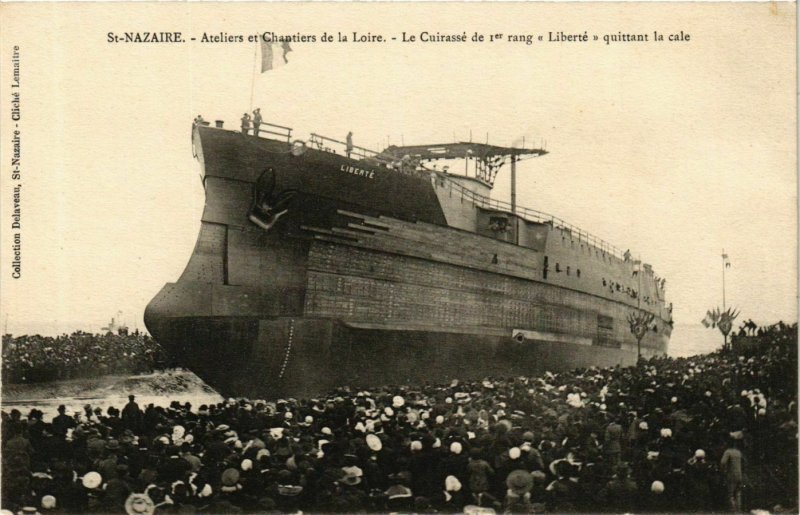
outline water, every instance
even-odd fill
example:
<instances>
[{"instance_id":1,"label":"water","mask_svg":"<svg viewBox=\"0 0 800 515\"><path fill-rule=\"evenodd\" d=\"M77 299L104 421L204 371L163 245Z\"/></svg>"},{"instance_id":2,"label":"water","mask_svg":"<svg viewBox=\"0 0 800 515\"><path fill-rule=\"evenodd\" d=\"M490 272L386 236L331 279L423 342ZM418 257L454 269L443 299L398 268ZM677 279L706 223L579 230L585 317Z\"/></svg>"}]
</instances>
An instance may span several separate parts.
<instances>
[{"instance_id":1,"label":"water","mask_svg":"<svg viewBox=\"0 0 800 515\"><path fill-rule=\"evenodd\" d=\"M170 370L135 376L109 376L87 379L79 379L49 383L18 385L7 385L3 387L2 409L7 412L14 408L19 410L25 415L34 407L44 412L44 418L47 422L57 415L57 407L64 403L68 414L83 412L83 406L89 404L94 408L100 407L105 415L108 407L113 406L121 410L128 401L128 395L132 394L136 396L136 402L142 407L152 403L157 406L167 407L173 400L181 403L190 402L195 410L202 404L218 403L223 400L221 396L191 372L183 370Z\"/></svg>"}]
</instances>

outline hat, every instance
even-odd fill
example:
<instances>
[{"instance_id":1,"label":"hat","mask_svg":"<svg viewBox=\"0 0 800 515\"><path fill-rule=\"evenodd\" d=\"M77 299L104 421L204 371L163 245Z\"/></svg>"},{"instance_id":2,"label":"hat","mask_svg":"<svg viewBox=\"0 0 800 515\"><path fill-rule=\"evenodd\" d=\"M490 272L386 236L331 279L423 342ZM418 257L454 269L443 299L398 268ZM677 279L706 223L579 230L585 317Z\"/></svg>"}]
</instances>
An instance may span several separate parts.
<instances>
[{"instance_id":1,"label":"hat","mask_svg":"<svg viewBox=\"0 0 800 515\"><path fill-rule=\"evenodd\" d=\"M639 429L645 431L649 429L648 423L645 421L643 421L639 423Z\"/></svg>"},{"instance_id":2,"label":"hat","mask_svg":"<svg viewBox=\"0 0 800 515\"><path fill-rule=\"evenodd\" d=\"M527 431L523 433L522 437L523 441L527 442L532 443L534 439L534 433L531 431Z\"/></svg>"},{"instance_id":3,"label":"hat","mask_svg":"<svg viewBox=\"0 0 800 515\"><path fill-rule=\"evenodd\" d=\"M213 491L212 486L208 483L206 483L202 488L198 494L198 496L202 498L209 497L212 495Z\"/></svg>"},{"instance_id":4,"label":"hat","mask_svg":"<svg viewBox=\"0 0 800 515\"><path fill-rule=\"evenodd\" d=\"M515 460L519 458L521 454L521 452L520 448L516 447L512 447L509 451L509 455L510 459Z\"/></svg>"},{"instance_id":5,"label":"hat","mask_svg":"<svg viewBox=\"0 0 800 515\"><path fill-rule=\"evenodd\" d=\"M118 440L114 439L110 439L106 444L106 449L111 450L117 450L120 448L120 444Z\"/></svg>"},{"instance_id":6,"label":"hat","mask_svg":"<svg viewBox=\"0 0 800 515\"><path fill-rule=\"evenodd\" d=\"M524 470L519 469L511 472L507 477L506 484L513 493L520 496L529 492L533 485L533 479L530 473Z\"/></svg>"},{"instance_id":7,"label":"hat","mask_svg":"<svg viewBox=\"0 0 800 515\"><path fill-rule=\"evenodd\" d=\"M269 457L271 452L267 449L261 449L257 452L256 457L256 459L260 461L262 457Z\"/></svg>"},{"instance_id":8,"label":"hat","mask_svg":"<svg viewBox=\"0 0 800 515\"><path fill-rule=\"evenodd\" d=\"M704 450L702 449L697 449L694 454L694 457L698 459L705 458L706 456L706 454Z\"/></svg>"},{"instance_id":9,"label":"hat","mask_svg":"<svg viewBox=\"0 0 800 515\"><path fill-rule=\"evenodd\" d=\"M657 494L659 494L663 493L665 488L664 484L660 481L654 481L651 485L651 491Z\"/></svg>"},{"instance_id":10,"label":"hat","mask_svg":"<svg viewBox=\"0 0 800 515\"><path fill-rule=\"evenodd\" d=\"M303 491L303 487L299 485L278 485L278 491L279 495L290 497L293 497L298 495Z\"/></svg>"},{"instance_id":11,"label":"hat","mask_svg":"<svg viewBox=\"0 0 800 515\"><path fill-rule=\"evenodd\" d=\"M89 489L93 489L98 487L102 482L102 476L98 472L92 471L87 473L83 476L82 481L83 486Z\"/></svg>"},{"instance_id":12,"label":"hat","mask_svg":"<svg viewBox=\"0 0 800 515\"><path fill-rule=\"evenodd\" d=\"M419 451L423 449L422 443L418 440L413 440L410 445L410 449L413 451Z\"/></svg>"},{"instance_id":13,"label":"hat","mask_svg":"<svg viewBox=\"0 0 800 515\"><path fill-rule=\"evenodd\" d=\"M395 484L390 486L384 493L388 499L393 500L391 499L404 498L408 498L412 497L412 491L407 487L399 484Z\"/></svg>"},{"instance_id":14,"label":"hat","mask_svg":"<svg viewBox=\"0 0 800 515\"><path fill-rule=\"evenodd\" d=\"M382 443L379 437L374 434L368 434L366 437L366 442L369 448L373 451L377 452L382 449Z\"/></svg>"},{"instance_id":15,"label":"hat","mask_svg":"<svg viewBox=\"0 0 800 515\"><path fill-rule=\"evenodd\" d=\"M45 509L52 509L56 508L56 499L54 496L50 495L46 495L42 497L41 502L41 507Z\"/></svg>"},{"instance_id":16,"label":"hat","mask_svg":"<svg viewBox=\"0 0 800 515\"><path fill-rule=\"evenodd\" d=\"M222 484L225 486L233 486L237 484L239 480L240 476L239 471L233 468L227 468L222 474Z\"/></svg>"},{"instance_id":17,"label":"hat","mask_svg":"<svg viewBox=\"0 0 800 515\"><path fill-rule=\"evenodd\" d=\"M444 423L444 416L440 415L438 415L435 420L437 424L441 424Z\"/></svg>"},{"instance_id":18,"label":"hat","mask_svg":"<svg viewBox=\"0 0 800 515\"><path fill-rule=\"evenodd\" d=\"M447 492L457 492L461 490L462 486L460 481L454 476L450 475L445 478L445 488Z\"/></svg>"},{"instance_id":19,"label":"hat","mask_svg":"<svg viewBox=\"0 0 800 515\"><path fill-rule=\"evenodd\" d=\"M321 429L321 433L329 436L333 434L331 429L328 427L324 427Z\"/></svg>"},{"instance_id":20,"label":"hat","mask_svg":"<svg viewBox=\"0 0 800 515\"><path fill-rule=\"evenodd\" d=\"M460 442L452 442L449 448L452 453L457 455L461 453L462 451L462 446Z\"/></svg>"},{"instance_id":21,"label":"hat","mask_svg":"<svg viewBox=\"0 0 800 515\"><path fill-rule=\"evenodd\" d=\"M392 405L394 408L398 408L402 407L405 403L405 401L403 397L398 395L394 396L392 401Z\"/></svg>"},{"instance_id":22,"label":"hat","mask_svg":"<svg viewBox=\"0 0 800 515\"><path fill-rule=\"evenodd\" d=\"M362 469L356 466L350 466L346 467L341 468L345 475L341 477L339 481L343 483L348 485L353 486L360 484L363 473Z\"/></svg>"},{"instance_id":23,"label":"hat","mask_svg":"<svg viewBox=\"0 0 800 515\"><path fill-rule=\"evenodd\" d=\"M125 500L125 510L128 515L136 515L145 514L149 515L153 513L155 508L154 502L148 495L141 493L133 493Z\"/></svg>"},{"instance_id":24,"label":"hat","mask_svg":"<svg viewBox=\"0 0 800 515\"><path fill-rule=\"evenodd\" d=\"M248 459L244 459L241 463L241 469L244 471L248 471L252 469L253 468L253 464L252 460Z\"/></svg>"},{"instance_id":25,"label":"hat","mask_svg":"<svg viewBox=\"0 0 800 515\"><path fill-rule=\"evenodd\" d=\"M672 432L671 429L667 428L663 428L660 430L660 434L662 438L669 438L672 436Z\"/></svg>"},{"instance_id":26,"label":"hat","mask_svg":"<svg viewBox=\"0 0 800 515\"><path fill-rule=\"evenodd\" d=\"M546 475L543 471L539 470L535 470L530 473L531 476L533 480L538 480L542 481L546 479Z\"/></svg>"}]
</instances>

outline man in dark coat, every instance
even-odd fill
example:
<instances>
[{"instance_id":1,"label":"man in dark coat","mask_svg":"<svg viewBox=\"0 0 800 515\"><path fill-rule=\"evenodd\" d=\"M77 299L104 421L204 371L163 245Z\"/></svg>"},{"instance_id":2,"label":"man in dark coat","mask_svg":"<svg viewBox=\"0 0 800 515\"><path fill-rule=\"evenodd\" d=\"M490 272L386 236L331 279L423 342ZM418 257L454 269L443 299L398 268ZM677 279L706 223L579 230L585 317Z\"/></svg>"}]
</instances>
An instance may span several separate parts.
<instances>
[{"instance_id":1,"label":"man in dark coat","mask_svg":"<svg viewBox=\"0 0 800 515\"><path fill-rule=\"evenodd\" d=\"M141 410L135 400L135 395L129 395L129 401L123 409L121 417L125 428L130 430L137 434L139 433L142 416Z\"/></svg>"},{"instance_id":2,"label":"man in dark coat","mask_svg":"<svg viewBox=\"0 0 800 515\"><path fill-rule=\"evenodd\" d=\"M66 408L63 404L58 407L58 414L52 421L52 433L64 439L69 429L76 427L76 421L71 417L65 414Z\"/></svg>"}]
</instances>

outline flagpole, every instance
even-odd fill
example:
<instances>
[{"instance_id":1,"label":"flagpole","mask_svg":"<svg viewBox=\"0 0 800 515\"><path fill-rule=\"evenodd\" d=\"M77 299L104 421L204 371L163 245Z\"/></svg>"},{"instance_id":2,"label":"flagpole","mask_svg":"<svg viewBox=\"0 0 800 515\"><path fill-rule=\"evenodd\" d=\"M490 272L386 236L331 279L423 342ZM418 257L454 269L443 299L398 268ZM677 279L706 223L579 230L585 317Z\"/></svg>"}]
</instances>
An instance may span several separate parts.
<instances>
[{"instance_id":1,"label":"flagpole","mask_svg":"<svg viewBox=\"0 0 800 515\"><path fill-rule=\"evenodd\" d=\"M638 257L638 262L636 266L638 267L637 276L638 287L637 298L637 306L638 316L642 318L641 309L641 299L642 295L641 284L642 268L641 254ZM641 358L641 338L637 338L637 367Z\"/></svg>"},{"instance_id":2,"label":"flagpole","mask_svg":"<svg viewBox=\"0 0 800 515\"><path fill-rule=\"evenodd\" d=\"M640 311L641 309L641 282L642 268L641 255L639 255L638 260L638 270L637 275L638 283L637 306Z\"/></svg>"},{"instance_id":3,"label":"flagpole","mask_svg":"<svg viewBox=\"0 0 800 515\"><path fill-rule=\"evenodd\" d=\"M722 250L722 285L723 303L722 301L723 307L723 313L726 309L726 303L725 280L726 257L724 247ZM724 340L723 349L727 349L727 334L723 334Z\"/></svg>"},{"instance_id":4,"label":"flagpole","mask_svg":"<svg viewBox=\"0 0 800 515\"><path fill-rule=\"evenodd\" d=\"M722 301L723 307L723 312L726 308L726 302L725 279L725 252L723 247L722 252L722 285L723 303Z\"/></svg>"},{"instance_id":5,"label":"flagpole","mask_svg":"<svg viewBox=\"0 0 800 515\"><path fill-rule=\"evenodd\" d=\"M258 50L259 43L257 41L254 47L253 72L252 70L251 90L251 95L250 100L249 111L252 111L253 107L254 92L254 88L256 73L257 54Z\"/></svg>"}]
</instances>

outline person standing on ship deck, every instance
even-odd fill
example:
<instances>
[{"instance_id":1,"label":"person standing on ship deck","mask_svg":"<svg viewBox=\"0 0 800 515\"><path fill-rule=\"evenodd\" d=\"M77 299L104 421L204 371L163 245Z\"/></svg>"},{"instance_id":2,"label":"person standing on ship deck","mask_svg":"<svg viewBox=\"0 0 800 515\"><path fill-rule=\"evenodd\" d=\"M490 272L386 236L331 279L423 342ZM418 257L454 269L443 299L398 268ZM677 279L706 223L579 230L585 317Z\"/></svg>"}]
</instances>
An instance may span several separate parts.
<instances>
[{"instance_id":1,"label":"person standing on ship deck","mask_svg":"<svg viewBox=\"0 0 800 515\"><path fill-rule=\"evenodd\" d=\"M351 130L347 135L346 138L346 156L349 158L352 152L354 147L353 144L353 134Z\"/></svg>"},{"instance_id":2,"label":"person standing on ship deck","mask_svg":"<svg viewBox=\"0 0 800 515\"><path fill-rule=\"evenodd\" d=\"M260 108L256 108L253 112L253 119L252 117L253 125L253 133L255 136L259 136L259 129L262 122L262 117L260 113Z\"/></svg>"},{"instance_id":3,"label":"person standing on ship deck","mask_svg":"<svg viewBox=\"0 0 800 515\"><path fill-rule=\"evenodd\" d=\"M241 119L241 130L243 135L247 135L250 128L250 117L248 113L244 113L243 117Z\"/></svg>"}]
</instances>

